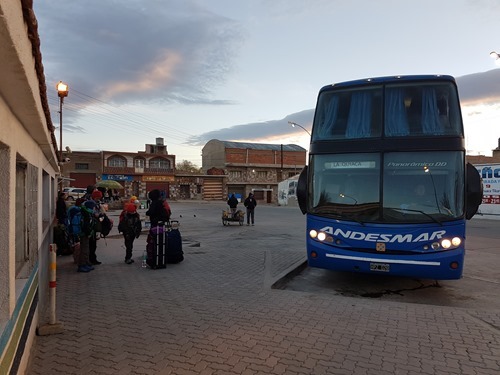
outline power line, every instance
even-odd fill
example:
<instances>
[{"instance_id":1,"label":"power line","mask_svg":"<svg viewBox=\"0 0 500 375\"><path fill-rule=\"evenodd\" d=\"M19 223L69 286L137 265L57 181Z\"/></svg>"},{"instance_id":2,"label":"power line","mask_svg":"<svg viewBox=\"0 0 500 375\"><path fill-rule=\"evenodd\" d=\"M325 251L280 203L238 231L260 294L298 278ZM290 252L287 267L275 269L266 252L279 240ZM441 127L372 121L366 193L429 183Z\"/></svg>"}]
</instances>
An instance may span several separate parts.
<instances>
[{"instance_id":1,"label":"power line","mask_svg":"<svg viewBox=\"0 0 500 375\"><path fill-rule=\"evenodd\" d=\"M79 91L71 87L70 92L79 99L80 104L77 102L66 100L64 110L75 115L75 117L85 118L85 114L96 118L91 125L104 126L130 134L135 134L152 135L165 134L170 140L173 139L182 142L187 142L189 137L194 137L194 135L179 129L161 123L138 113L127 110L119 106L110 104ZM54 96L50 95L48 97L50 103L57 108L59 102L54 92ZM183 145L180 143L170 142L173 144ZM81 103L87 103L87 105Z\"/></svg>"}]
</instances>

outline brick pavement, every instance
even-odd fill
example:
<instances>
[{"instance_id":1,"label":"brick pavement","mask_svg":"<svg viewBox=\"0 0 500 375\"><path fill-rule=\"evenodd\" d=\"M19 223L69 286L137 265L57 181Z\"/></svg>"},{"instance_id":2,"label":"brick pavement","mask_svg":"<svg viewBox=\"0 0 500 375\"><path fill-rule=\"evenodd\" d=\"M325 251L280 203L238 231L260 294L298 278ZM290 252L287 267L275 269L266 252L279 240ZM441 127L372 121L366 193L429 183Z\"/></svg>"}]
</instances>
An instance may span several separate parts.
<instances>
[{"instance_id":1,"label":"brick pavement","mask_svg":"<svg viewBox=\"0 0 500 375\"><path fill-rule=\"evenodd\" d=\"M173 207L173 211L182 214L181 227L183 236L199 246L184 246L185 262L160 270L143 269L140 265L141 251L134 251L135 264L127 266L123 261L125 251L121 238L111 238L99 243L98 256L104 263L88 274L77 273L69 257L58 257L57 318L65 325L63 334L36 337L28 374L34 374L314 374L500 374L500 311L483 311L391 302L273 289L270 284L303 261L303 224L272 225L261 215L272 208L258 207L255 227L240 226L223 227L220 220L214 220L211 206L197 207L195 217L188 205ZM136 241L136 249L143 248L145 236Z\"/></svg>"}]
</instances>

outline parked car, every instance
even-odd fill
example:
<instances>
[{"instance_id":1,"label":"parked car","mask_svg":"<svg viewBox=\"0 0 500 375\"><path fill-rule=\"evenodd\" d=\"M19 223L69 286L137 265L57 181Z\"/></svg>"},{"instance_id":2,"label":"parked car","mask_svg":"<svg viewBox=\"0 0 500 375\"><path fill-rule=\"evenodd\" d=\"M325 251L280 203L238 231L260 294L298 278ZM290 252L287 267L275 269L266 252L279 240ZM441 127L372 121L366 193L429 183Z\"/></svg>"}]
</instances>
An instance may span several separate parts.
<instances>
[{"instance_id":1,"label":"parked car","mask_svg":"<svg viewBox=\"0 0 500 375\"><path fill-rule=\"evenodd\" d=\"M85 195L87 190L86 188L64 188L63 191L65 191L67 194L67 200L73 201L84 196Z\"/></svg>"}]
</instances>

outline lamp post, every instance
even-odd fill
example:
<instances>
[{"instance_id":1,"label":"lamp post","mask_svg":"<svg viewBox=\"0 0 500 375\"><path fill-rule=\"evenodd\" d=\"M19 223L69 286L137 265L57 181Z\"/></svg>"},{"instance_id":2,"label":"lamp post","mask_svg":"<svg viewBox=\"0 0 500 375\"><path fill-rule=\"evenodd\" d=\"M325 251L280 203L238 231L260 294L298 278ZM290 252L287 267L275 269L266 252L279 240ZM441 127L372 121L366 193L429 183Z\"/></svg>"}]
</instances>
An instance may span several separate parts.
<instances>
[{"instance_id":1,"label":"lamp post","mask_svg":"<svg viewBox=\"0 0 500 375\"><path fill-rule=\"evenodd\" d=\"M495 64L500 66L500 56L497 52L493 51L491 52L490 53L490 57L494 59L495 60Z\"/></svg>"},{"instance_id":2,"label":"lamp post","mask_svg":"<svg viewBox=\"0 0 500 375\"><path fill-rule=\"evenodd\" d=\"M61 174L61 179L62 177L62 165L63 161L62 142L62 109L64 97L68 96L69 89L68 85L64 83L60 80L56 87L60 101L60 106L59 110L60 120L60 134L59 155L59 162ZM61 181L61 189L62 187L62 179Z\"/></svg>"},{"instance_id":3,"label":"lamp post","mask_svg":"<svg viewBox=\"0 0 500 375\"><path fill-rule=\"evenodd\" d=\"M301 128L310 136L311 136L310 132L302 126L299 124L291 121L287 121L289 122L287 123L293 127L297 127L296 126Z\"/></svg>"}]
</instances>

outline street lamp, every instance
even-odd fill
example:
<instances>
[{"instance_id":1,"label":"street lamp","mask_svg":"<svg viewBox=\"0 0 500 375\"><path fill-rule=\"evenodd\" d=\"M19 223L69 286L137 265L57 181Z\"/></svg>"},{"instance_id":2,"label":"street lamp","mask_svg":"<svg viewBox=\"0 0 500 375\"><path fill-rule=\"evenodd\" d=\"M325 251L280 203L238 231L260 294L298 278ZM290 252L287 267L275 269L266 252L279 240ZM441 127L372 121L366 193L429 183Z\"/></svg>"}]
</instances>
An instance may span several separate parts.
<instances>
[{"instance_id":1,"label":"street lamp","mask_svg":"<svg viewBox=\"0 0 500 375\"><path fill-rule=\"evenodd\" d=\"M60 134L59 155L59 161L61 162L63 161L62 154L62 107L64 98L68 95L69 90L68 85L64 83L60 80L56 87L60 101L60 108L59 112L60 116Z\"/></svg>"},{"instance_id":2,"label":"street lamp","mask_svg":"<svg viewBox=\"0 0 500 375\"><path fill-rule=\"evenodd\" d=\"M59 166L60 164L61 178L62 176L62 165L63 161L62 140L62 109L64 97L68 96L69 89L68 85L64 83L60 80L56 87L60 101L60 106L59 110L60 118L60 134L59 155ZM62 186L62 179L61 181L61 188Z\"/></svg>"},{"instance_id":3,"label":"street lamp","mask_svg":"<svg viewBox=\"0 0 500 375\"><path fill-rule=\"evenodd\" d=\"M293 127L297 127L296 126L301 128L310 136L311 136L310 132L302 126L299 124L291 121L287 121L289 122L287 123Z\"/></svg>"},{"instance_id":4,"label":"street lamp","mask_svg":"<svg viewBox=\"0 0 500 375\"><path fill-rule=\"evenodd\" d=\"M493 51L491 52L490 53L490 57L494 59L495 60L495 64L500 66L500 56L497 52Z\"/></svg>"}]
</instances>

